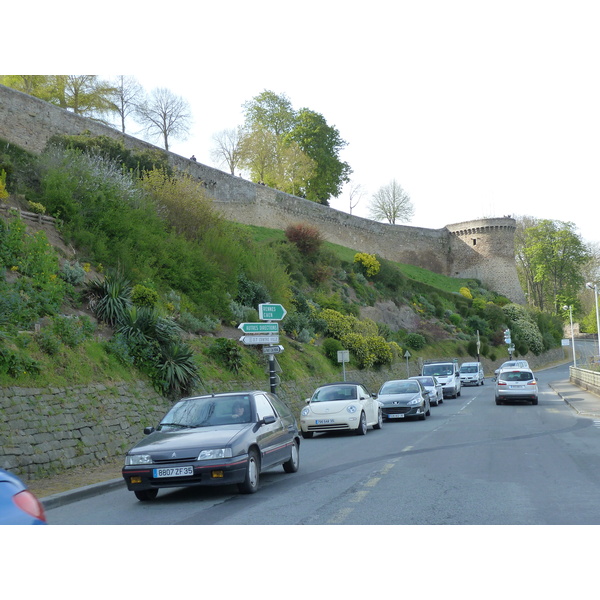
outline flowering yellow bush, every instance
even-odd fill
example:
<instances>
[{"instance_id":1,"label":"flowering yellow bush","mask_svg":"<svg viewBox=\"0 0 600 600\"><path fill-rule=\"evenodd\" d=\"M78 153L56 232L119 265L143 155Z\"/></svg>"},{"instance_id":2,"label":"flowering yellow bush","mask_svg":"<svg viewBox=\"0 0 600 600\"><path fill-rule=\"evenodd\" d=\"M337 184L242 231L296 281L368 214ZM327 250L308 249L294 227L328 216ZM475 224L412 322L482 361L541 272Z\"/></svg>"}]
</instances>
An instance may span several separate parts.
<instances>
[{"instance_id":1,"label":"flowering yellow bush","mask_svg":"<svg viewBox=\"0 0 600 600\"><path fill-rule=\"evenodd\" d=\"M469 299L473 299L473 297L471 292L469 288L465 287L461 287L459 291L460 294Z\"/></svg>"},{"instance_id":2,"label":"flowering yellow bush","mask_svg":"<svg viewBox=\"0 0 600 600\"><path fill-rule=\"evenodd\" d=\"M380 268L380 264L374 255L369 254L365 253L357 253L354 258L354 263L360 263L364 269L366 276L371 277L375 275L379 272Z\"/></svg>"}]
</instances>

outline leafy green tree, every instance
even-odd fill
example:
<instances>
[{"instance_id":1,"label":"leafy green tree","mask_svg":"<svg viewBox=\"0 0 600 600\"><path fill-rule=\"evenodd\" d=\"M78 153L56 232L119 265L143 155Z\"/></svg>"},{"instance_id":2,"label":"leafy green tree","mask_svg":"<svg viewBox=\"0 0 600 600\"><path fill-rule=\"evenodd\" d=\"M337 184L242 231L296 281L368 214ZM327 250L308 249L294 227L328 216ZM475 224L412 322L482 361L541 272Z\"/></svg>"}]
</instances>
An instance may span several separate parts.
<instances>
[{"instance_id":1,"label":"leafy green tree","mask_svg":"<svg viewBox=\"0 0 600 600\"><path fill-rule=\"evenodd\" d=\"M305 193L306 198L327 205L330 197L338 197L341 193L343 185L349 181L349 177L352 171L348 163L340 160L339 153L347 144L341 137L338 130L328 124L322 115L303 107L297 114L293 128L288 137L296 142L301 150L316 164L315 173L307 180Z\"/></svg>"},{"instance_id":2,"label":"leafy green tree","mask_svg":"<svg viewBox=\"0 0 600 600\"><path fill-rule=\"evenodd\" d=\"M588 249L576 232L574 223L558 221L526 219L521 224L520 230L515 237L515 248L518 266L521 276L529 295L529 302L541 310L548 310L557 315L560 311L562 304L574 304L585 282L583 272L591 257Z\"/></svg>"},{"instance_id":3,"label":"leafy green tree","mask_svg":"<svg viewBox=\"0 0 600 600\"><path fill-rule=\"evenodd\" d=\"M245 122L241 144L242 163L250 172L253 180L326 205L330 197L339 195L351 172L349 165L339 159L339 153L346 144L335 127L329 126L323 116L304 107L296 113L288 97L266 90L244 105Z\"/></svg>"}]
</instances>

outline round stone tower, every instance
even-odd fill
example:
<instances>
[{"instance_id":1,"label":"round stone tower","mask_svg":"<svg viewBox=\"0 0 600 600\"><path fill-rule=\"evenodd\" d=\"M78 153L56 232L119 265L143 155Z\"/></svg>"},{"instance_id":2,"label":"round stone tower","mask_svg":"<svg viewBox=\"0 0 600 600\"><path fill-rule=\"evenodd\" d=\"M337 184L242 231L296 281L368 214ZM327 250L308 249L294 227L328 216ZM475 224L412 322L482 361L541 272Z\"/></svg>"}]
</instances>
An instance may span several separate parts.
<instances>
[{"instance_id":1,"label":"round stone tower","mask_svg":"<svg viewBox=\"0 0 600 600\"><path fill-rule=\"evenodd\" d=\"M502 217L469 221L445 226L450 234L450 251L449 276L478 279L488 287L507 297L515 303L524 304L526 300L517 275L515 257L514 240L516 221L510 217Z\"/></svg>"}]
</instances>

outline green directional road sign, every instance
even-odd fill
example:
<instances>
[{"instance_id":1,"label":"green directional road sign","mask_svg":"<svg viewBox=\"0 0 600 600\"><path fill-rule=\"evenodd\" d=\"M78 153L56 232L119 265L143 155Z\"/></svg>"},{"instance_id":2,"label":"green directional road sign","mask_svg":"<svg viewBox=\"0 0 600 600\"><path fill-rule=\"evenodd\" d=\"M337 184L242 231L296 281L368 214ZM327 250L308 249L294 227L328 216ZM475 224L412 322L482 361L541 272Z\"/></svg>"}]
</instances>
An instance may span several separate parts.
<instances>
[{"instance_id":1,"label":"green directional road sign","mask_svg":"<svg viewBox=\"0 0 600 600\"><path fill-rule=\"evenodd\" d=\"M287 313L286 309L280 304L268 304L264 303L258 305L259 318L262 320L266 320L279 321L283 319Z\"/></svg>"},{"instance_id":2,"label":"green directional road sign","mask_svg":"<svg viewBox=\"0 0 600 600\"><path fill-rule=\"evenodd\" d=\"M242 323L237 327L245 333L279 333L279 323Z\"/></svg>"}]
</instances>

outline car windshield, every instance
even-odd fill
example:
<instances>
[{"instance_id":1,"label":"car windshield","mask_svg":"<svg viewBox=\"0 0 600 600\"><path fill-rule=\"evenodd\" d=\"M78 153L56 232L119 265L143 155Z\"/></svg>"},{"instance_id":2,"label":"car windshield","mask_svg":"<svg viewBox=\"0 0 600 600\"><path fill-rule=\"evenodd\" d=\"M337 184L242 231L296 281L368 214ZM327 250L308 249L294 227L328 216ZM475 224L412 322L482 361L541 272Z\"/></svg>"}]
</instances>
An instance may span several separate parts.
<instances>
[{"instance_id":1,"label":"car windshield","mask_svg":"<svg viewBox=\"0 0 600 600\"><path fill-rule=\"evenodd\" d=\"M414 378L418 381L420 381L422 385L427 386L434 386L434 382L432 377L420 377L418 378Z\"/></svg>"},{"instance_id":2,"label":"car windshield","mask_svg":"<svg viewBox=\"0 0 600 600\"><path fill-rule=\"evenodd\" d=\"M476 366L464 366L466 367L461 367L460 372L465 373L476 373L478 370Z\"/></svg>"},{"instance_id":3,"label":"car windshield","mask_svg":"<svg viewBox=\"0 0 600 600\"><path fill-rule=\"evenodd\" d=\"M250 396L246 394L234 394L225 396L194 398L183 400L174 405L161 422L159 428L187 428L208 427L218 425L225 425L251 422L251 411Z\"/></svg>"},{"instance_id":4,"label":"car windshield","mask_svg":"<svg viewBox=\"0 0 600 600\"><path fill-rule=\"evenodd\" d=\"M511 381L518 382L529 381L533 380L533 374L529 372L525 371L506 371L500 373L499 378L500 381L511 382Z\"/></svg>"},{"instance_id":5,"label":"car windshield","mask_svg":"<svg viewBox=\"0 0 600 600\"><path fill-rule=\"evenodd\" d=\"M313 395L311 402L345 401L357 399L357 387L354 385L331 385L333 386L328 386L317 389Z\"/></svg>"},{"instance_id":6,"label":"car windshield","mask_svg":"<svg viewBox=\"0 0 600 600\"><path fill-rule=\"evenodd\" d=\"M453 371L453 367L450 365L427 365L423 368L423 372L435 376L447 376L452 375Z\"/></svg>"},{"instance_id":7,"label":"car windshield","mask_svg":"<svg viewBox=\"0 0 600 600\"><path fill-rule=\"evenodd\" d=\"M380 395L404 394L415 393L419 393L419 388L418 383L409 381L399 381L397 382L388 382L383 385L380 391Z\"/></svg>"}]
</instances>

